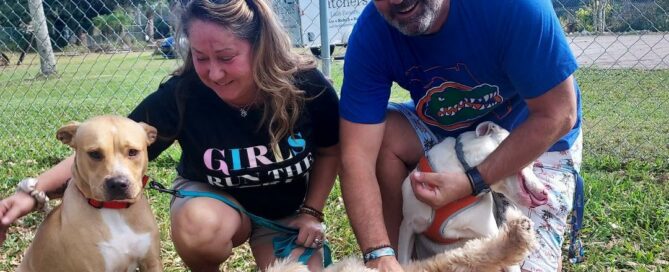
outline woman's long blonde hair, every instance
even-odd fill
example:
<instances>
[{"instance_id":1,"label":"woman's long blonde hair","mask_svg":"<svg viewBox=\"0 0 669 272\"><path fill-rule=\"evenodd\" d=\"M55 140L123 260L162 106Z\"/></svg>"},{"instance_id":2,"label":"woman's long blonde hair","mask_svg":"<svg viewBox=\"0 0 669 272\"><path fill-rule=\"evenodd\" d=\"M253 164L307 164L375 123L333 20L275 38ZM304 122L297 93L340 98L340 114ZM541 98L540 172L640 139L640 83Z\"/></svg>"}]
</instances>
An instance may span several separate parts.
<instances>
[{"instance_id":1,"label":"woman's long blonde hair","mask_svg":"<svg viewBox=\"0 0 669 272\"><path fill-rule=\"evenodd\" d=\"M293 134L293 128L299 117L305 99L304 92L295 86L294 76L297 71L317 67L314 58L297 54L291 51L291 43L288 35L284 30L270 6L263 0L191 0L181 11L176 40L180 40L180 35L188 36L188 27L193 20L199 20L216 23L230 31L237 37L251 42L254 54L252 68L254 81L263 99L263 114L259 128L265 123L268 127L272 148L276 156L281 156L277 149L278 141L289 135ZM184 57L184 64L174 73L178 75L191 74L195 72L191 50L182 50Z\"/></svg>"}]
</instances>

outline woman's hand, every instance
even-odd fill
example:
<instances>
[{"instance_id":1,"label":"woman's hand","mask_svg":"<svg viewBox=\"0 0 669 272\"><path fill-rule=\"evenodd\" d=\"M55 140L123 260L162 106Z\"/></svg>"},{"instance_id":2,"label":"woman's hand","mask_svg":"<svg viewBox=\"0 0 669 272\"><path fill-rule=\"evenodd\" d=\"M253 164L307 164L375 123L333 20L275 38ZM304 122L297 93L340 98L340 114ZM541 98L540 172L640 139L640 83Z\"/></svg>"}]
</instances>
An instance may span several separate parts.
<instances>
[{"instance_id":1,"label":"woman's hand","mask_svg":"<svg viewBox=\"0 0 669 272\"><path fill-rule=\"evenodd\" d=\"M296 243L305 247L314 248L320 248L323 244L325 240L324 231L325 231L324 226L317 218L313 216L308 214L301 213L297 215L293 221L289 223L289 226L294 227L299 229L298 239L297 237Z\"/></svg>"},{"instance_id":2,"label":"woman's hand","mask_svg":"<svg viewBox=\"0 0 669 272\"><path fill-rule=\"evenodd\" d=\"M0 245L4 242L8 228L17 219L24 216L32 211L36 207L37 203L35 199L28 194L23 192L17 192L11 196L4 199L0 200Z\"/></svg>"}]
</instances>

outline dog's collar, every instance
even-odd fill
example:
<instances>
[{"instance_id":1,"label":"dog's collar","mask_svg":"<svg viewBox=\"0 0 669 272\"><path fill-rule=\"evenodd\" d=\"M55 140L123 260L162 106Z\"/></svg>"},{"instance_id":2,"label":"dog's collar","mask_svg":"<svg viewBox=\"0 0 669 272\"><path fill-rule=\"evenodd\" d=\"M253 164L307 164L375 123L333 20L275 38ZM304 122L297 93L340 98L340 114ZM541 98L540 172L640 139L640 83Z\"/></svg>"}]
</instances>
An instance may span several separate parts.
<instances>
[{"instance_id":1,"label":"dog's collar","mask_svg":"<svg viewBox=\"0 0 669 272\"><path fill-rule=\"evenodd\" d=\"M456 155L458 160L464 168L465 172L470 170L472 168L468 163L465 158L463 148L463 144L461 140L461 135L459 135L456 139L455 147Z\"/></svg>"},{"instance_id":2,"label":"dog's collar","mask_svg":"<svg viewBox=\"0 0 669 272\"><path fill-rule=\"evenodd\" d=\"M452 216L462 209L463 209L478 202L479 198L475 196L469 195L446 205L438 209L434 209L432 224L422 233L428 238L433 241L444 245L454 243L459 241L462 239L452 239L444 238L441 234L442 225ZM420 158L418 165L418 169L422 172L434 172L433 168L426 153L426 155Z\"/></svg>"},{"instance_id":3,"label":"dog's collar","mask_svg":"<svg viewBox=\"0 0 669 272\"><path fill-rule=\"evenodd\" d=\"M127 202L115 201L101 201L90 198L87 198L87 203L91 206L98 209L106 208L109 209L122 209L129 208L132 204ZM149 179L149 177L147 176L143 176L142 181L142 187L144 187L147 183Z\"/></svg>"}]
</instances>

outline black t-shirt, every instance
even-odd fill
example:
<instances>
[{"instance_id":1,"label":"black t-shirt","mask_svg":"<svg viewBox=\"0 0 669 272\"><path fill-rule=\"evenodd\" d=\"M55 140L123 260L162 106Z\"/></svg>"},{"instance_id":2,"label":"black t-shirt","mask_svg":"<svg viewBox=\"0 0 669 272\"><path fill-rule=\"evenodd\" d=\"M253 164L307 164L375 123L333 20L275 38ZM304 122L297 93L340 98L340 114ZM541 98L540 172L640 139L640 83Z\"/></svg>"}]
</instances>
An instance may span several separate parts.
<instances>
[{"instance_id":1,"label":"black t-shirt","mask_svg":"<svg viewBox=\"0 0 669 272\"><path fill-rule=\"evenodd\" d=\"M130 115L131 119L153 125L158 131L158 140L149 147L149 159L154 159L177 139L183 152L176 170L179 175L189 180L209 183L232 195L247 210L257 215L272 219L284 217L294 213L304 200L307 190L309 174L314 162L314 152L316 148L332 146L338 143L338 98L332 86L317 69L299 71L295 76L295 85L305 92L306 99L298 120L293 130L294 134L279 141L281 156L275 156L272 150L266 124L258 127L262 116L262 107L249 109L247 117L242 117L239 110L229 106L199 80L195 74L172 77L139 104ZM185 90L177 92L177 85L188 86ZM179 111L184 115L179 128Z\"/></svg>"}]
</instances>

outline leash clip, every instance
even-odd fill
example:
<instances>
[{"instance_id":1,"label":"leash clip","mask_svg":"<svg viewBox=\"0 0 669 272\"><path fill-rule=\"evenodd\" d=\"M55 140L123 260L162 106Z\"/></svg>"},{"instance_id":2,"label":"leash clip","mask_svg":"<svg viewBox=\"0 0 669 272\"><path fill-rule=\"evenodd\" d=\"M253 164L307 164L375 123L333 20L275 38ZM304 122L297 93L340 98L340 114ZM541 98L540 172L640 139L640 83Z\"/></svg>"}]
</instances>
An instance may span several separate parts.
<instances>
[{"instance_id":1,"label":"leash clip","mask_svg":"<svg viewBox=\"0 0 669 272\"><path fill-rule=\"evenodd\" d=\"M149 183L149 188L156 190L163 193L167 193L172 195L176 197L182 198L183 196L178 190L168 189L160 183L156 182L155 180L151 180Z\"/></svg>"}]
</instances>

